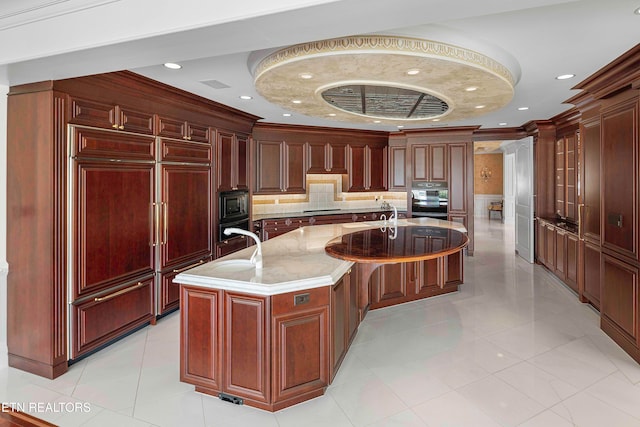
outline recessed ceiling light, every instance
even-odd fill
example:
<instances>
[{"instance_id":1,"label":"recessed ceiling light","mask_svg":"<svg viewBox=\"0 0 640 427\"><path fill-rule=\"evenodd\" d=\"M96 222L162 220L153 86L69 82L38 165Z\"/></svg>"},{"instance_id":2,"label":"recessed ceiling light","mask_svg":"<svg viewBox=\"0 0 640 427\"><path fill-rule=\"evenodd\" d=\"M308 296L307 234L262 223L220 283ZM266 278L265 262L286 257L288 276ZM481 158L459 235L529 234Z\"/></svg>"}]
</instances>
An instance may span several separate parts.
<instances>
[{"instance_id":1,"label":"recessed ceiling light","mask_svg":"<svg viewBox=\"0 0 640 427\"><path fill-rule=\"evenodd\" d=\"M436 119L432 119L433 122L438 122L441 120L437 118Z\"/></svg>"},{"instance_id":2,"label":"recessed ceiling light","mask_svg":"<svg viewBox=\"0 0 640 427\"><path fill-rule=\"evenodd\" d=\"M163 64L166 68L177 70L175 69L181 69L182 67L180 64L168 62Z\"/></svg>"},{"instance_id":3,"label":"recessed ceiling light","mask_svg":"<svg viewBox=\"0 0 640 427\"><path fill-rule=\"evenodd\" d=\"M337 116L336 115L336 113L329 113L328 116L333 117Z\"/></svg>"},{"instance_id":4,"label":"recessed ceiling light","mask_svg":"<svg viewBox=\"0 0 640 427\"><path fill-rule=\"evenodd\" d=\"M300 100L292 100L292 103L296 104L300 104L303 102Z\"/></svg>"},{"instance_id":5,"label":"recessed ceiling light","mask_svg":"<svg viewBox=\"0 0 640 427\"><path fill-rule=\"evenodd\" d=\"M505 126L508 124L505 122L501 122L497 124L500 126Z\"/></svg>"},{"instance_id":6,"label":"recessed ceiling light","mask_svg":"<svg viewBox=\"0 0 640 427\"><path fill-rule=\"evenodd\" d=\"M286 117L291 117L292 114L290 113L283 113L283 116Z\"/></svg>"},{"instance_id":7,"label":"recessed ceiling light","mask_svg":"<svg viewBox=\"0 0 640 427\"><path fill-rule=\"evenodd\" d=\"M575 77L575 74L564 74L556 77L557 80L562 80L569 79Z\"/></svg>"},{"instance_id":8,"label":"recessed ceiling light","mask_svg":"<svg viewBox=\"0 0 640 427\"><path fill-rule=\"evenodd\" d=\"M373 123L381 123L381 121L379 120L374 120Z\"/></svg>"},{"instance_id":9,"label":"recessed ceiling light","mask_svg":"<svg viewBox=\"0 0 640 427\"><path fill-rule=\"evenodd\" d=\"M245 95L241 95L239 98L243 100L251 100L252 98L252 96Z\"/></svg>"},{"instance_id":10,"label":"recessed ceiling light","mask_svg":"<svg viewBox=\"0 0 640 427\"><path fill-rule=\"evenodd\" d=\"M397 128L400 129L405 127L402 125L398 125Z\"/></svg>"},{"instance_id":11,"label":"recessed ceiling light","mask_svg":"<svg viewBox=\"0 0 640 427\"><path fill-rule=\"evenodd\" d=\"M634 10L634 14L639 15L640 15L640 7L639 7Z\"/></svg>"},{"instance_id":12,"label":"recessed ceiling light","mask_svg":"<svg viewBox=\"0 0 640 427\"><path fill-rule=\"evenodd\" d=\"M472 86L470 87L465 88L465 91L470 92L476 91L478 88L479 87Z\"/></svg>"},{"instance_id":13,"label":"recessed ceiling light","mask_svg":"<svg viewBox=\"0 0 640 427\"><path fill-rule=\"evenodd\" d=\"M299 76L300 78L305 79L309 79L313 78L313 74L309 73L300 73Z\"/></svg>"},{"instance_id":14,"label":"recessed ceiling light","mask_svg":"<svg viewBox=\"0 0 640 427\"><path fill-rule=\"evenodd\" d=\"M416 75L420 73L420 70L416 69L411 69L407 71L407 74L410 75Z\"/></svg>"},{"instance_id":15,"label":"recessed ceiling light","mask_svg":"<svg viewBox=\"0 0 640 427\"><path fill-rule=\"evenodd\" d=\"M521 111L525 111L529 109L529 107L519 107L518 110Z\"/></svg>"},{"instance_id":16,"label":"recessed ceiling light","mask_svg":"<svg viewBox=\"0 0 640 427\"><path fill-rule=\"evenodd\" d=\"M485 105L479 105L475 106L476 109L480 109L485 108Z\"/></svg>"}]
</instances>

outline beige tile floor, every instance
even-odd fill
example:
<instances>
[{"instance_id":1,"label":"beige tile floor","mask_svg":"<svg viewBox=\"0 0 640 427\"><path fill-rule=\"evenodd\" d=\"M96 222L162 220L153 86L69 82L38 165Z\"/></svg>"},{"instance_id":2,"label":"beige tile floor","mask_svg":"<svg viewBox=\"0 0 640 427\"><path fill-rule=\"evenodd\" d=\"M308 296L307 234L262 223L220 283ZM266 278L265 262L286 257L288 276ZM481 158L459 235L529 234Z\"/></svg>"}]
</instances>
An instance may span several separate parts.
<instances>
[{"instance_id":1,"label":"beige tile floor","mask_svg":"<svg viewBox=\"0 0 640 427\"><path fill-rule=\"evenodd\" d=\"M514 255L513 228L487 219L476 221L476 255L465 259L465 284L454 294L369 312L338 375L323 397L274 413L232 405L194 391L192 386L179 382L179 318L175 313L72 366L67 374L52 381L9 368L0 368L0 401L26 403L58 403L59 412L47 411L33 414L61 426L122 426L311 427L394 426L415 427L494 426L557 427L572 426L597 427L640 426L640 367L600 331L598 315L540 266L530 265ZM85 411L66 411L68 402L87 402Z\"/></svg>"}]
</instances>

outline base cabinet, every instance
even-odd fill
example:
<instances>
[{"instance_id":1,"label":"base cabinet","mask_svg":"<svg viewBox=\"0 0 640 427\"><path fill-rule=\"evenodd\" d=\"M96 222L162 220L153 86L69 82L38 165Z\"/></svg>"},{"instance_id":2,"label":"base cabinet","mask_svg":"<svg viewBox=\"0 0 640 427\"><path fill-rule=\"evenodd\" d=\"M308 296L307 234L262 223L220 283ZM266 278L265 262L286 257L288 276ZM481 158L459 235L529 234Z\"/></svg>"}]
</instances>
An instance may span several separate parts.
<instances>
[{"instance_id":1,"label":"base cabinet","mask_svg":"<svg viewBox=\"0 0 640 427\"><path fill-rule=\"evenodd\" d=\"M330 381L330 287L325 287L271 296L261 296L181 285L181 381L195 385L197 391L217 396L221 394L224 398L270 411L275 411L323 394Z\"/></svg>"},{"instance_id":2,"label":"base cabinet","mask_svg":"<svg viewBox=\"0 0 640 427\"><path fill-rule=\"evenodd\" d=\"M640 296L638 292L638 280L639 268L604 253L601 258L602 281L601 310L601 327L611 338L636 360L640 363L640 353L638 307Z\"/></svg>"}]
</instances>

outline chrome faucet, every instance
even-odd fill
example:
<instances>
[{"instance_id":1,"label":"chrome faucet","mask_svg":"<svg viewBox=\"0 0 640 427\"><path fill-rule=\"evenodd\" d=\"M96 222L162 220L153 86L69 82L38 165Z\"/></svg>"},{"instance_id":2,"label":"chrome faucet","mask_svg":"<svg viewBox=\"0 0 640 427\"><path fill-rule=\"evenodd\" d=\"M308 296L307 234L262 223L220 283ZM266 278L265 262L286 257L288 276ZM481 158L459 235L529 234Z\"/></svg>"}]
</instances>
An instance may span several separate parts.
<instances>
[{"instance_id":1,"label":"chrome faucet","mask_svg":"<svg viewBox=\"0 0 640 427\"><path fill-rule=\"evenodd\" d=\"M228 236L232 234L238 234L247 236L252 238L255 240L257 248L253 253L249 261L254 264L256 269L263 269L262 252L261 243L257 235L249 231L243 229L237 228L227 228L222 232Z\"/></svg>"}]
</instances>

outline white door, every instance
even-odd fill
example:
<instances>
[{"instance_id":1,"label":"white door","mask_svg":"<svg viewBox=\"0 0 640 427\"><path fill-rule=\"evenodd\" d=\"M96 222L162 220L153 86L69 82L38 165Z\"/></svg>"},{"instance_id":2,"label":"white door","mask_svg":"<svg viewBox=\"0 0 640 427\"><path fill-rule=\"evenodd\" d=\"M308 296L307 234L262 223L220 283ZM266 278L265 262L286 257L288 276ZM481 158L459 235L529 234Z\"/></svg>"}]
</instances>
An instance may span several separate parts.
<instances>
[{"instance_id":1,"label":"white door","mask_svg":"<svg viewBox=\"0 0 640 427\"><path fill-rule=\"evenodd\" d=\"M503 217L505 224L514 224L515 216L516 187L515 170L515 153L505 153L504 158L504 175L503 192L504 196Z\"/></svg>"},{"instance_id":2,"label":"white door","mask_svg":"<svg viewBox=\"0 0 640 427\"><path fill-rule=\"evenodd\" d=\"M515 153L515 175L516 181L515 214L515 243L516 251L519 255L530 263L532 263L534 258L534 219L533 186L533 141L532 137L528 137L521 140L517 141Z\"/></svg>"}]
</instances>

